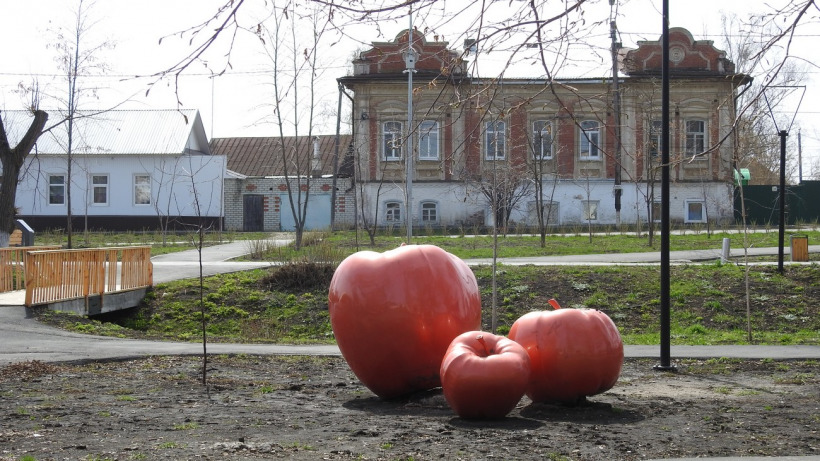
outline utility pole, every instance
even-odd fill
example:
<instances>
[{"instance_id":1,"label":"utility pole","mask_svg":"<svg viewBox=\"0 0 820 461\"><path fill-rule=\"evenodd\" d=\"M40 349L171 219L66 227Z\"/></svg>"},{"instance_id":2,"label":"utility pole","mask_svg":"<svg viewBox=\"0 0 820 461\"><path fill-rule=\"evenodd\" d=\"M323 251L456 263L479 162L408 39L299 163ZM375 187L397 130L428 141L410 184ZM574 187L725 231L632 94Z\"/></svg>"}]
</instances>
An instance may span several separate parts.
<instances>
[{"instance_id":1,"label":"utility pole","mask_svg":"<svg viewBox=\"0 0 820 461\"><path fill-rule=\"evenodd\" d=\"M615 165L614 190L616 218L616 225L620 225L622 188L621 181L621 102L619 86L618 69L618 56L620 45L617 41L617 28L614 19L610 22L611 42L613 93L614 130ZM610 5L614 6L615 0L610 0Z\"/></svg>"},{"instance_id":2,"label":"utility pole","mask_svg":"<svg viewBox=\"0 0 820 461\"><path fill-rule=\"evenodd\" d=\"M408 89L407 144L405 163L406 171L406 212L407 244L411 244L412 234L413 207L412 202L413 164L413 131L412 127L413 119L413 75L416 71L415 66L417 54L413 47L413 31L412 6L409 13L409 24L408 47L404 57L406 68L404 72L408 74Z\"/></svg>"}]
</instances>

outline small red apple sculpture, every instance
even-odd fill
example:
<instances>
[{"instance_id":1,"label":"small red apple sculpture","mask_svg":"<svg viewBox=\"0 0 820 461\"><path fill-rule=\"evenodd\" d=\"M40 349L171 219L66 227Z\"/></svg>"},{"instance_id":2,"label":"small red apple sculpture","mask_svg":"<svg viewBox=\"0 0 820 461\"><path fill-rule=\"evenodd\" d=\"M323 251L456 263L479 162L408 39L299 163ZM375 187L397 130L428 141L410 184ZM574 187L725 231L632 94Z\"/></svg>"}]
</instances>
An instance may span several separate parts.
<instances>
[{"instance_id":1,"label":"small red apple sculpture","mask_svg":"<svg viewBox=\"0 0 820 461\"><path fill-rule=\"evenodd\" d=\"M444 397L451 408L461 417L467 419L496 419L505 417L516 405L522 397L529 381L530 369L530 361L527 353L521 345L505 337L478 331L471 331L457 336L450 345L443 359L440 372Z\"/></svg>"},{"instance_id":2,"label":"small red apple sculpture","mask_svg":"<svg viewBox=\"0 0 820 461\"><path fill-rule=\"evenodd\" d=\"M555 402L574 403L586 397L604 392L612 388L619 377L623 360L623 343L617 328L610 318L602 312L590 309L561 309L557 302L551 298L550 303L557 310L533 312L524 315L514 322L509 333L509 338L519 343L529 354L531 365L530 381L525 393L535 402Z\"/></svg>"},{"instance_id":3,"label":"small red apple sculpture","mask_svg":"<svg viewBox=\"0 0 820 461\"><path fill-rule=\"evenodd\" d=\"M451 341L461 333L480 328L481 318L480 292L473 272L461 259L433 245L406 245L381 253L362 251L349 256L336 269L329 288L329 310L331 325L340 350L354 374L374 393L384 399L396 398L417 391L436 388L441 385L439 373L442 360Z\"/></svg>"}]
</instances>

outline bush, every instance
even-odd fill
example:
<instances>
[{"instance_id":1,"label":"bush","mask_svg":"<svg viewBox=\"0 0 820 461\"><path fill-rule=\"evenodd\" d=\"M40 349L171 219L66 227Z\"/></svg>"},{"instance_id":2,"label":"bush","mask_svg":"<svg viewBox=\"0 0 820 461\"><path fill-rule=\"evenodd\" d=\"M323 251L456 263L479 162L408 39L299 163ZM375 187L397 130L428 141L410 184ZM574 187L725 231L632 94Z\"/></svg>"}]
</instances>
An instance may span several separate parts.
<instances>
[{"instance_id":1,"label":"bush","mask_svg":"<svg viewBox=\"0 0 820 461\"><path fill-rule=\"evenodd\" d=\"M295 291L309 291L317 287L328 286L334 272L334 265L329 263L308 261L305 260L286 263L273 269L270 274L267 275L260 281L272 290Z\"/></svg>"}]
</instances>

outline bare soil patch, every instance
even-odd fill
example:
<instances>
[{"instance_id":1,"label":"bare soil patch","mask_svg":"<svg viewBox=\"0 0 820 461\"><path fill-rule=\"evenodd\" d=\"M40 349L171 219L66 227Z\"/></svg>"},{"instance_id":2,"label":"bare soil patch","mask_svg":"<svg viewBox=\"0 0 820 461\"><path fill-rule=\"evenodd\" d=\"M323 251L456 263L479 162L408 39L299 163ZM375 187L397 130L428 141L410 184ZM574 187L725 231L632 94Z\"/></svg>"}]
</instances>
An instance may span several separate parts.
<instances>
[{"instance_id":1,"label":"bare soil patch","mask_svg":"<svg viewBox=\"0 0 820 461\"><path fill-rule=\"evenodd\" d=\"M72 460L201 459L375 459L398 460L457 459L508 459L629 460L689 456L820 455L820 365L816 361L680 360L677 373L655 372L652 360L626 360L617 387L576 407L534 404L525 397L507 418L495 421L469 421L458 418L448 407L439 389L392 402L380 400L361 385L340 357L295 357L217 356L209 358L207 387L201 384L201 359L190 357L153 357L135 361L75 364L18 363L0 369L0 459Z\"/></svg>"}]
</instances>

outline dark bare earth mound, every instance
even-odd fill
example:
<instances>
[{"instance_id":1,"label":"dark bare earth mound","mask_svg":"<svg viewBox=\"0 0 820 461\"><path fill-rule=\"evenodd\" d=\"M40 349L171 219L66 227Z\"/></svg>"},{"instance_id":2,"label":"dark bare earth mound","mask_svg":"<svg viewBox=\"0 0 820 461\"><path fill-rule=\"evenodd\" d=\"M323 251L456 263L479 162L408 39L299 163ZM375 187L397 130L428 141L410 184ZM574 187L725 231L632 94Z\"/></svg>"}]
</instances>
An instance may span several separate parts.
<instances>
[{"instance_id":1,"label":"dark bare earth mound","mask_svg":"<svg viewBox=\"0 0 820 461\"><path fill-rule=\"evenodd\" d=\"M618 386L582 405L572 407L532 404L526 397L506 419L495 421L465 421L453 415L439 389L396 401L381 401L360 384L340 357L259 357L210 357L207 388L201 384L201 359L186 357L157 357L133 361L68 365L25 362L0 369L0 460L275 459L383 459L394 460L461 459L507 459L631 460L685 456L820 455L820 365L815 361L684 360L678 363L678 373L655 372L649 360L626 360Z\"/></svg>"}]
</instances>

